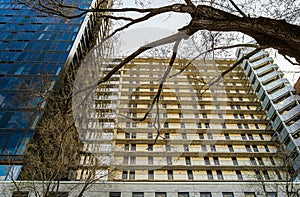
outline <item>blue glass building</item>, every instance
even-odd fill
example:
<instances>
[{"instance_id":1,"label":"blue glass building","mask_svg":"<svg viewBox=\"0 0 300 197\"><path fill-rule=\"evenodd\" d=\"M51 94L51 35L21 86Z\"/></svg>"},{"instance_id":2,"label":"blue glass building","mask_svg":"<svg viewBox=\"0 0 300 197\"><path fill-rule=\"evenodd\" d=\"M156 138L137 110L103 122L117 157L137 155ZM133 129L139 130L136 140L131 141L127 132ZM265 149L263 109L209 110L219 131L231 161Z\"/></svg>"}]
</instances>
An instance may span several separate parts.
<instances>
[{"instance_id":1,"label":"blue glass building","mask_svg":"<svg viewBox=\"0 0 300 197\"><path fill-rule=\"evenodd\" d=\"M34 134L35 129L42 115L43 111L35 109L45 106L41 97L41 93L53 88L64 66L68 64L70 65L82 58L82 54L81 50L88 45L87 39L82 39L86 34L91 32L91 28L95 22L95 16L91 14L85 17L69 20L41 13L19 4L12 4L10 0L0 0L0 106L0 180L7 180L17 177L22 167L22 156L26 146Z\"/></svg>"}]
</instances>

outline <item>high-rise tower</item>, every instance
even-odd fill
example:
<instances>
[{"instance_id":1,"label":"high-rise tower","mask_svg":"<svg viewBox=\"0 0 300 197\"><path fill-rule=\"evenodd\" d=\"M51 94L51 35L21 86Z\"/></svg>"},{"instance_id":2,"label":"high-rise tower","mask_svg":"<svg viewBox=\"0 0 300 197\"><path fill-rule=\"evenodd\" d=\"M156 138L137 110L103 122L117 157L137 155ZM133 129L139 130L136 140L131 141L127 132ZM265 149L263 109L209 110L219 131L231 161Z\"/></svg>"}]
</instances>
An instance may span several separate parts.
<instances>
[{"instance_id":1,"label":"high-rise tower","mask_svg":"<svg viewBox=\"0 0 300 197\"><path fill-rule=\"evenodd\" d=\"M36 126L38 125L47 105L43 94L50 92L56 87L59 80L61 85L66 74L77 66L92 42L93 36L95 26L99 25L99 21L96 14L89 14L83 17L71 20L57 17L35 11L21 4L13 3L9 0L4 0L0 2L0 29L1 35L0 42L0 145L1 149L0 170L1 181L17 177L22 166L24 149L34 134ZM82 6L89 7L90 3L95 4L99 1L82 1ZM15 170L12 176L12 168Z\"/></svg>"},{"instance_id":2,"label":"high-rise tower","mask_svg":"<svg viewBox=\"0 0 300 197\"><path fill-rule=\"evenodd\" d=\"M158 104L153 103L159 87L162 75L168 67L168 59L162 59L140 58L128 63L107 82L98 86L95 91L95 100L88 121L88 126L84 133L85 151L97 154L101 153L110 152L110 164L115 170L112 176L108 176L108 187L104 189L100 186L103 195L118 196L124 195L141 196L165 196L221 196L233 196L237 195L248 196L255 196L262 184L270 184L265 191L270 196L275 196L277 191L274 186L286 181L286 171L282 170L283 161L278 158L278 154L285 154L278 150L279 143L274 141L274 130L268 115L270 111L264 109L264 103L260 103L260 99L256 94L257 88L251 86L253 80L249 82L247 71L244 72L246 62L223 77L220 74L232 66L235 60L194 61L183 73L177 74L189 61L179 60L175 62L169 78L165 83ZM261 60L260 54L268 55L264 52L260 52L248 61L257 66L256 61L266 62L260 66L277 67L271 64L271 58L264 57L269 61ZM111 70L119 60L110 61L106 59L101 66L104 74ZM209 82L221 77L218 82L210 86ZM265 76L270 71L262 73L258 72L259 77ZM146 116L145 121L138 121ZM294 163L295 171L298 164Z\"/></svg>"}]
</instances>

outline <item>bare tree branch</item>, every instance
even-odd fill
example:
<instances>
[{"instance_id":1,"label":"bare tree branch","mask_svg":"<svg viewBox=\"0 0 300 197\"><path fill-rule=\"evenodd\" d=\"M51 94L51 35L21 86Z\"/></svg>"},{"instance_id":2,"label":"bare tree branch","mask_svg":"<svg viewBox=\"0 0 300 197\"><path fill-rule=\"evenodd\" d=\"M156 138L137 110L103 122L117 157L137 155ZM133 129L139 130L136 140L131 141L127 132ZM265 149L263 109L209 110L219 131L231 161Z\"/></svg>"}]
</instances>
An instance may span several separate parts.
<instances>
[{"instance_id":1,"label":"bare tree branch","mask_svg":"<svg viewBox=\"0 0 300 197\"><path fill-rule=\"evenodd\" d=\"M239 13L245 18L247 18L247 15L237 6L233 0L229 0L230 2Z\"/></svg>"}]
</instances>

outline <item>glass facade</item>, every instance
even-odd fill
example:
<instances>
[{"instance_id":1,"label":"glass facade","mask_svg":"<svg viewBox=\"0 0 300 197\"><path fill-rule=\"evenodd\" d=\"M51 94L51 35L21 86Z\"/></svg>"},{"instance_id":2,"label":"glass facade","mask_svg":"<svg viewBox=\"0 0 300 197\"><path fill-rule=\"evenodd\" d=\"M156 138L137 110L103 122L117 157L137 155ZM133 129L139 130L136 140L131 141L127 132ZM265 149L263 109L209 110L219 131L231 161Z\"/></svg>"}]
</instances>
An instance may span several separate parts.
<instances>
[{"instance_id":1,"label":"glass facade","mask_svg":"<svg viewBox=\"0 0 300 197\"><path fill-rule=\"evenodd\" d=\"M34 130L42 114L42 110L40 110L44 105L42 97L42 93L52 89L66 61L73 44L81 26L83 18L68 20L44 14L28 8L20 4L14 4L9 0L0 0L0 103L0 180L7 180L17 177L22 165L22 156L26 146L34 133Z\"/></svg>"}]
</instances>

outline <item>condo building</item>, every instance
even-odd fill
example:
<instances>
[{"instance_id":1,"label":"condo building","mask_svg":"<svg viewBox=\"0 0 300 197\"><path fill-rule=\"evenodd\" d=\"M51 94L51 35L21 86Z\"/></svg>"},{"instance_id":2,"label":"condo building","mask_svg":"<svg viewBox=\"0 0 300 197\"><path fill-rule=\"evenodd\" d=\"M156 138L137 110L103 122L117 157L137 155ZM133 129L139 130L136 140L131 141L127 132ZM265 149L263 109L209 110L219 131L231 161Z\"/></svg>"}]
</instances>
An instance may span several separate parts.
<instances>
[{"instance_id":1,"label":"condo building","mask_svg":"<svg viewBox=\"0 0 300 197\"><path fill-rule=\"evenodd\" d=\"M284 162L279 155L285 154L289 156L291 165L296 173L299 168L297 138L296 134L299 129L299 97L294 95L294 91L265 51L261 51L224 76L221 74L237 61L232 59L216 60L198 60L190 62L186 60L176 60L159 96L157 95L161 82L163 74L168 68L168 59L138 58L127 64L112 76L109 81L98 86L95 90L94 100L88 119L88 125L83 134L84 150L95 154L114 171L105 178L106 184L93 187L89 194L101 190L103 196L154 196L158 197L175 196L195 196L199 197L220 196L283 196L288 195L278 187L287 180ZM106 60L101 63L102 76L108 73L121 59ZM274 99L277 94L281 99L273 105L271 99L267 101L260 96L264 93L269 98ZM252 51L248 49L240 49L237 53L239 58ZM82 158L82 165L90 163L89 158ZM256 87L260 80L261 89ZM78 177L83 178L83 171ZM278 113L275 119L273 113ZM266 190L262 190L264 184Z\"/></svg>"}]
</instances>

